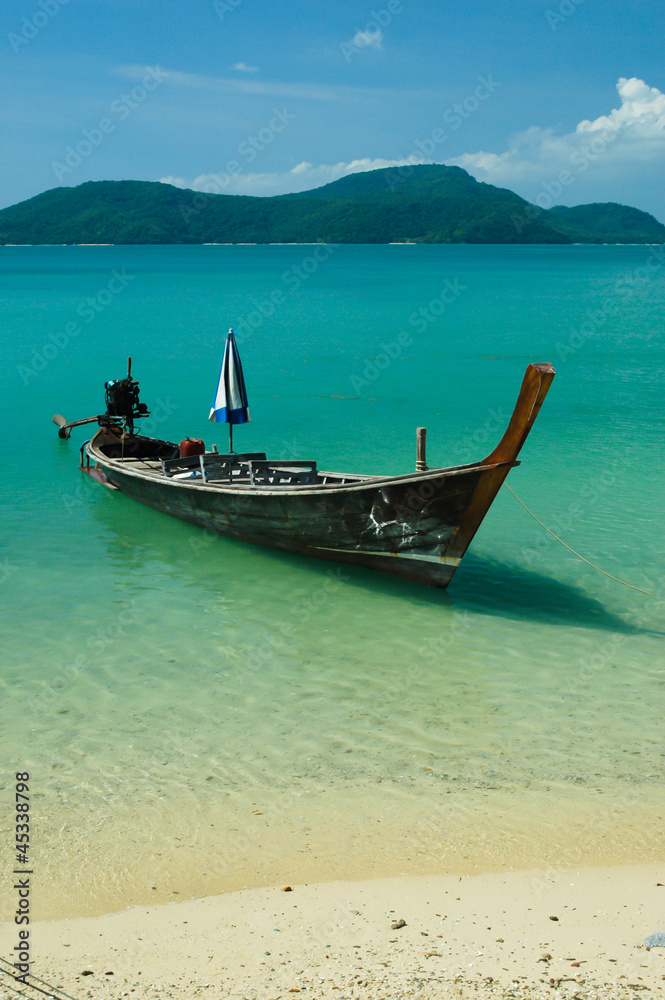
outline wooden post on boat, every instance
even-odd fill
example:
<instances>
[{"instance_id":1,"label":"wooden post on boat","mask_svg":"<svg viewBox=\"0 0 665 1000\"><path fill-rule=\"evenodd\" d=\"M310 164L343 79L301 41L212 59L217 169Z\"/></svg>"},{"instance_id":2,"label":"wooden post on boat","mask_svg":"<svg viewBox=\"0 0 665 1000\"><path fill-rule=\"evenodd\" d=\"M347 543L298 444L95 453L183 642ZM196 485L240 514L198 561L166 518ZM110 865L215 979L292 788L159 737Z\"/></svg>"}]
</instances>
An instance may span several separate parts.
<instances>
[{"instance_id":1,"label":"wooden post on boat","mask_svg":"<svg viewBox=\"0 0 665 1000\"><path fill-rule=\"evenodd\" d=\"M426 436L427 432L425 427L420 427L416 429L417 445L416 472L423 472L427 471L426 456Z\"/></svg>"}]
</instances>

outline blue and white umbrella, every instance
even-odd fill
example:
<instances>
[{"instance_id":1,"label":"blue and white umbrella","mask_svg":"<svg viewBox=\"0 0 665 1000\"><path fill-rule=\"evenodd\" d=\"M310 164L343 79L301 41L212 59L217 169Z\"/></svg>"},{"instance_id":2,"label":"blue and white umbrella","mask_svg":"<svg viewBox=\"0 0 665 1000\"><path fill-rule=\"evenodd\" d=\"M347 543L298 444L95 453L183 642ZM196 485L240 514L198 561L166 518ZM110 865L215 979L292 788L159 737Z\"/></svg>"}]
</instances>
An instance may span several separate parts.
<instances>
[{"instance_id":1,"label":"blue and white umbrella","mask_svg":"<svg viewBox=\"0 0 665 1000\"><path fill-rule=\"evenodd\" d=\"M228 332L218 385L209 417L212 421L229 423L230 440L229 451L233 452L232 441L233 425L245 423L251 421L241 362L233 329Z\"/></svg>"}]
</instances>

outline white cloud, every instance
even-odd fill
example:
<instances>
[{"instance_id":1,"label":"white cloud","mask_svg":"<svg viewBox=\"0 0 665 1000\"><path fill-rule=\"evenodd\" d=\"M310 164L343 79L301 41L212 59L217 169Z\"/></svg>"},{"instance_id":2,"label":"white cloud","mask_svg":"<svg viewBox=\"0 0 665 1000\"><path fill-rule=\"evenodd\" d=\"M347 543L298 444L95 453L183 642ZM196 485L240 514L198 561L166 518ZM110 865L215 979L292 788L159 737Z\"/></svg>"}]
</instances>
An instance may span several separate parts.
<instances>
[{"instance_id":1,"label":"white cloud","mask_svg":"<svg viewBox=\"0 0 665 1000\"><path fill-rule=\"evenodd\" d=\"M168 183L180 188L211 193L237 194L263 196L299 192L322 186L347 175L361 172L390 167L394 167L426 161L412 157L405 159L391 160L378 158L374 159L365 157L348 162L341 161L335 164L324 164L316 166L306 161L299 163L288 172L272 173L238 173L232 176L224 172L217 174L210 173L200 175L190 182L180 177L168 176L160 178L161 182Z\"/></svg>"},{"instance_id":2,"label":"white cloud","mask_svg":"<svg viewBox=\"0 0 665 1000\"><path fill-rule=\"evenodd\" d=\"M623 172L626 165L634 165L638 162L653 162L665 157L665 94L636 78L620 78L617 84L620 106L594 120L582 120L571 133L559 135L552 129L543 129L535 125L513 137L507 150L499 154L482 151L467 154L445 161L465 168L478 179L492 183L510 186L528 182L546 182L557 177L562 170L575 176L591 167L605 176Z\"/></svg>"},{"instance_id":3,"label":"white cloud","mask_svg":"<svg viewBox=\"0 0 665 1000\"><path fill-rule=\"evenodd\" d=\"M226 94L238 94L268 96L284 98L303 98L324 101L339 101L347 92L352 94L353 88L338 87L305 83L286 83L245 79L216 77L179 71L168 71L168 84L174 88L209 91ZM116 67L115 73L128 79L141 79L145 74L145 67L133 65Z\"/></svg>"},{"instance_id":4,"label":"white cloud","mask_svg":"<svg viewBox=\"0 0 665 1000\"><path fill-rule=\"evenodd\" d=\"M577 204L587 201L621 201L627 204L642 203L641 207L653 212L662 188L660 178L665 161L665 94L636 78L618 80L619 106L593 120L582 120L572 132L559 134L554 130L534 126L516 135L503 153L481 151L465 154L445 162L463 167L479 180L511 188L526 198L547 208L556 203ZM266 196L304 191L321 186L353 173L432 161L415 153L402 159L361 158L329 164L302 161L287 172L247 173L243 165L235 175L206 173L189 180L181 177L163 177L162 181L197 191Z\"/></svg>"},{"instance_id":5,"label":"white cloud","mask_svg":"<svg viewBox=\"0 0 665 1000\"><path fill-rule=\"evenodd\" d=\"M345 103L351 101L364 103L378 98L415 99L426 96L439 96L436 92L422 91L408 91L392 88L372 88L319 84L308 82L291 83L242 78L224 78L190 73L174 70L162 70L168 86L184 89L208 91L226 94L239 94L303 99L316 101ZM146 67L141 65L123 65L114 68L115 75L132 80L141 80L146 74Z\"/></svg>"},{"instance_id":6,"label":"white cloud","mask_svg":"<svg viewBox=\"0 0 665 1000\"><path fill-rule=\"evenodd\" d=\"M232 66L232 70L247 73L255 73L259 71L259 66L254 66L248 65L243 62L238 62Z\"/></svg>"},{"instance_id":7,"label":"white cloud","mask_svg":"<svg viewBox=\"0 0 665 1000\"><path fill-rule=\"evenodd\" d=\"M345 176L360 172L365 172L384 168L401 166L408 163L425 162L414 158L399 159L370 158L366 157L347 162L341 161L332 165L314 165L305 161L295 166L290 172L290 177L298 179L298 183L302 182L303 186L291 190L305 190L324 185Z\"/></svg>"}]
</instances>

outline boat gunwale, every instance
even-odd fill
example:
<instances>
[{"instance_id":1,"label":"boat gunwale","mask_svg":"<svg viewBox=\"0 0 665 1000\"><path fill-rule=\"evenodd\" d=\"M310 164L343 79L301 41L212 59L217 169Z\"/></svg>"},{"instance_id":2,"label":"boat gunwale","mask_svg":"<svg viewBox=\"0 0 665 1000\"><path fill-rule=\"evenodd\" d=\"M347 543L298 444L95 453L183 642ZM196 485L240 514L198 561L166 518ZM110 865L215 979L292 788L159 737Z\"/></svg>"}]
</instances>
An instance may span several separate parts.
<instances>
[{"instance_id":1,"label":"boat gunwale","mask_svg":"<svg viewBox=\"0 0 665 1000\"><path fill-rule=\"evenodd\" d=\"M393 485L417 484L473 472L489 471L504 466L515 467L520 465L520 461L479 462L461 466L443 467L393 476L364 476L360 481L343 484L286 484L280 487L245 484L227 484L212 482L205 483L168 477L158 470L152 472L130 467L125 464L126 460L110 458L94 447L94 437L86 446L86 453L104 468L120 472L130 477L153 483L161 483L179 489L186 489L232 495L250 495L255 496L322 495L387 487ZM346 475L342 473L320 473L320 475ZM280 460L276 459L276 464L280 464Z\"/></svg>"}]
</instances>

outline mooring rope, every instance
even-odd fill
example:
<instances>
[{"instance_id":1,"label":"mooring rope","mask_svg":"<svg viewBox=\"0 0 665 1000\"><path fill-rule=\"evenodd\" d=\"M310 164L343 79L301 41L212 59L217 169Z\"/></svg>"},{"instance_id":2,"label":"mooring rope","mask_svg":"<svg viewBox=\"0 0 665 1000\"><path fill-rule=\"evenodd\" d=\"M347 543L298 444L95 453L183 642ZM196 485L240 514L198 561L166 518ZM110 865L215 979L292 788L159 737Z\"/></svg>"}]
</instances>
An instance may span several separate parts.
<instances>
[{"instance_id":1,"label":"mooring rope","mask_svg":"<svg viewBox=\"0 0 665 1000\"><path fill-rule=\"evenodd\" d=\"M516 494L508 484L504 483L508 490L518 502L536 522L556 540L578 558L590 566L599 573L628 588L653 597L656 596L651 592L644 590L614 576L596 565L575 550L558 536L538 518Z\"/></svg>"}]
</instances>

